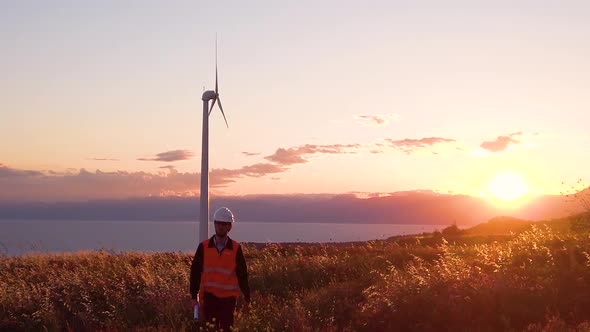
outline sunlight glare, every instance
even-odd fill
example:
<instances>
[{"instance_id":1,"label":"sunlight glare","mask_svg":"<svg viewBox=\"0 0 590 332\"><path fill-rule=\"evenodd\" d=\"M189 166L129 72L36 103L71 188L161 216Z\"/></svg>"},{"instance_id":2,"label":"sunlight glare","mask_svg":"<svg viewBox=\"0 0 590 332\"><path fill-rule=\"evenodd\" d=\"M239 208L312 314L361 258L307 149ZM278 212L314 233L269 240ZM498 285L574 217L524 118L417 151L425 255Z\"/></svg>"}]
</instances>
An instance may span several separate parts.
<instances>
[{"instance_id":1,"label":"sunlight glare","mask_svg":"<svg viewBox=\"0 0 590 332\"><path fill-rule=\"evenodd\" d=\"M522 197L529 191L523 177L516 173L512 172L501 172L496 175L490 182L488 186L488 190L492 196L503 201L512 201Z\"/></svg>"}]
</instances>

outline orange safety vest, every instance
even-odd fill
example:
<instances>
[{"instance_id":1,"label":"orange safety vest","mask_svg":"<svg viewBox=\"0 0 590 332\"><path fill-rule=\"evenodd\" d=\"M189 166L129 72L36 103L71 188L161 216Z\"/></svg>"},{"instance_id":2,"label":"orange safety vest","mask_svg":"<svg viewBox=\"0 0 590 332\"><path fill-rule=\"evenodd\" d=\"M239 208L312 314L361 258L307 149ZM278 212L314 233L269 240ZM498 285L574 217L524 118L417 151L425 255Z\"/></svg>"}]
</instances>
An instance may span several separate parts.
<instances>
[{"instance_id":1,"label":"orange safety vest","mask_svg":"<svg viewBox=\"0 0 590 332\"><path fill-rule=\"evenodd\" d=\"M201 277L201 285L199 293L200 300L203 300L205 292L210 293L219 298L238 297L240 293L239 285L236 273L236 259L239 243L231 239L233 247L232 249L224 248L220 254L214 244L212 239L208 239L203 242L204 255L203 264L203 269ZM210 242L214 245L209 246Z\"/></svg>"}]
</instances>

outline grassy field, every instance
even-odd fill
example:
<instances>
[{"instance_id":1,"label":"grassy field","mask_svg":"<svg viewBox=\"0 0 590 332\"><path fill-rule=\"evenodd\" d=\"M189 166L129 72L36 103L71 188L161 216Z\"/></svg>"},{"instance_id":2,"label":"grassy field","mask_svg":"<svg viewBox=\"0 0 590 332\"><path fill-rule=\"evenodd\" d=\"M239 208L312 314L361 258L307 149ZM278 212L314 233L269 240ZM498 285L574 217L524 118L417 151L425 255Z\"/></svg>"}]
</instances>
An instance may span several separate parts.
<instances>
[{"instance_id":1,"label":"grassy field","mask_svg":"<svg viewBox=\"0 0 590 332\"><path fill-rule=\"evenodd\" d=\"M587 215L567 219L536 223L507 219L496 219L467 231L451 226L435 233L393 238L387 240L345 244L287 245L271 244L263 247L244 244L254 301L248 314L237 313L236 328L242 331L590 331L590 236ZM12 257L0 256L0 330L141 330L195 330L188 291L188 279L192 253L117 253L100 251L65 254L40 254Z\"/></svg>"}]
</instances>

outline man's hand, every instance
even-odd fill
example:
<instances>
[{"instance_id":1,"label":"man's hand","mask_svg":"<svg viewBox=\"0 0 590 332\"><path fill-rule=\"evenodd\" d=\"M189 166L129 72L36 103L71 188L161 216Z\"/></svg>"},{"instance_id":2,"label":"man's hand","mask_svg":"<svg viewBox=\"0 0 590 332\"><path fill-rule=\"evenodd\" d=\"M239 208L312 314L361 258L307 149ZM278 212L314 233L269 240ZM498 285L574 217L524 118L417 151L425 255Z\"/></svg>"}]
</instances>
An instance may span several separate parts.
<instances>
[{"instance_id":1,"label":"man's hand","mask_svg":"<svg viewBox=\"0 0 590 332\"><path fill-rule=\"evenodd\" d=\"M196 299L192 299L192 303L193 309L195 305L198 305L199 315L199 320L205 319L204 318L204 309L202 305L198 299L198 298Z\"/></svg>"}]
</instances>

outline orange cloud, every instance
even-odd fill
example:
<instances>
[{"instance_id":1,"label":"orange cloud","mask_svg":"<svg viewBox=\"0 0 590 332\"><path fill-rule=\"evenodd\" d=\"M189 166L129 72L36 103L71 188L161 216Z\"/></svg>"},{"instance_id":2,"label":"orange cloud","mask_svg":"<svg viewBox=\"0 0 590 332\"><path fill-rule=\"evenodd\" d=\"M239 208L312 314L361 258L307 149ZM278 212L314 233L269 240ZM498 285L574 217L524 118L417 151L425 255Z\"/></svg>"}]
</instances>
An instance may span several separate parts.
<instances>
[{"instance_id":1,"label":"orange cloud","mask_svg":"<svg viewBox=\"0 0 590 332\"><path fill-rule=\"evenodd\" d=\"M451 139L436 137L427 137L429 138L413 139L408 139L408 138L401 140L386 139L389 143L390 147L397 149L409 154L419 149L430 147L436 144L443 143L457 142L453 139Z\"/></svg>"},{"instance_id":2,"label":"orange cloud","mask_svg":"<svg viewBox=\"0 0 590 332\"><path fill-rule=\"evenodd\" d=\"M180 173L172 166L161 166L169 171L156 174L144 172L105 172L98 170L92 172L82 169L73 173L61 173L50 171L44 172L14 169L0 164L0 200L8 201L31 200L49 201L99 199L115 199L137 197L162 196L194 196L200 193L200 173ZM282 173L288 169L283 166L269 163L261 163L242 167L238 169L212 169L209 178L211 188L222 188L242 177L260 177L270 174Z\"/></svg>"},{"instance_id":3,"label":"orange cloud","mask_svg":"<svg viewBox=\"0 0 590 332\"><path fill-rule=\"evenodd\" d=\"M284 149L286 148L279 148L274 154L264 157L266 159L281 165L290 165L307 163L309 161L306 157L315 154L338 154L357 153L353 150L360 148L361 144L351 144L345 145L341 144L323 145L315 145L308 144L299 147Z\"/></svg>"},{"instance_id":4,"label":"orange cloud","mask_svg":"<svg viewBox=\"0 0 590 332\"><path fill-rule=\"evenodd\" d=\"M371 127L380 127L388 125L391 120L395 119L399 116L391 113L385 114L377 114L367 115L365 114L355 115L355 120L360 124L364 126Z\"/></svg>"},{"instance_id":5,"label":"orange cloud","mask_svg":"<svg viewBox=\"0 0 590 332\"><path fill-rule=\"evenodd\" d=\"M513 133L506 136L498 136L495 140L491 141L485 141L479 146L482 148L491 152L499 152L503 151L508 148L509 144L516 144L520 143L520 140L514 139L513 136L521 136L523 132L516 132L518 133Z\"/></svg>"},{"instance_id":6,"label":"orange cloud","mask_svg":"<svg viewBox=\"0 0 590 332\"><path fill-rule=\"evenodd\" d=\"M228 184L236 181L236 179L244 177L261 177L270 174L274 174L283 172L289 169L274 164L266 163L260 163L258 164L250 165L237 169L213 169L210 173L210 177L212 178L211 185L213 187L222 187Z\"/></svg>"},{"instance_id":7,"label":"orange cloud","mask_svg":"<svg viewBox=\"0 0 590 332\"><path fill-rule=\"evenodd\" d=\"M290 148L288 149L280 148L272 155L264 157L266 159L282 165L289 165L307 163L308 161L301 156L306 154L299 151L296 149Z\"/></svg>"},{"instance_id":8,"label":"orange cloud","mask_svg":"<svg viewBox=\"0 0 590 332\"><path fill-rule=\"evenodd\" d=\"M171 162L183 160L187 160L194 156L194 153L188 150L174 150L170 151L164 152L157 154L155 158L139 158L136 160L145 161L156 161Z\"/></svg>"},{"instance_id":9,"label":"orange cloud","mask_svg":"<svg viewBox=\"0 0 590 332\"><path fill-rule=\"evenodd\" d=\"M0 200L67 200L121 198L168 195L179 196L186 196L197 195L200 189L200 173L180 173L171 165L159 167L169 171L156 174L144 172L104 172L99 170L92 172L82 169L66 173L29 171L13 169L0 164L0 186L3 190L0 194ZM281 173L289 170L288 166L297 164L308 163L308 156L323 154L341 154L354 153L362 146L358 144L349 144L317 145L305 144L307 145L286 149L280 148L273 154L264 158L273 163L259 163L245 166L235 169L212 169L209 175L210 187L215 188L222 188L244 177L262 177L267 175ZM155 158L142 158L138 160L164 161L168 162L186 159L193 155L189 150L175 150L158 154Z\"/></svg>"}]
</instances>

